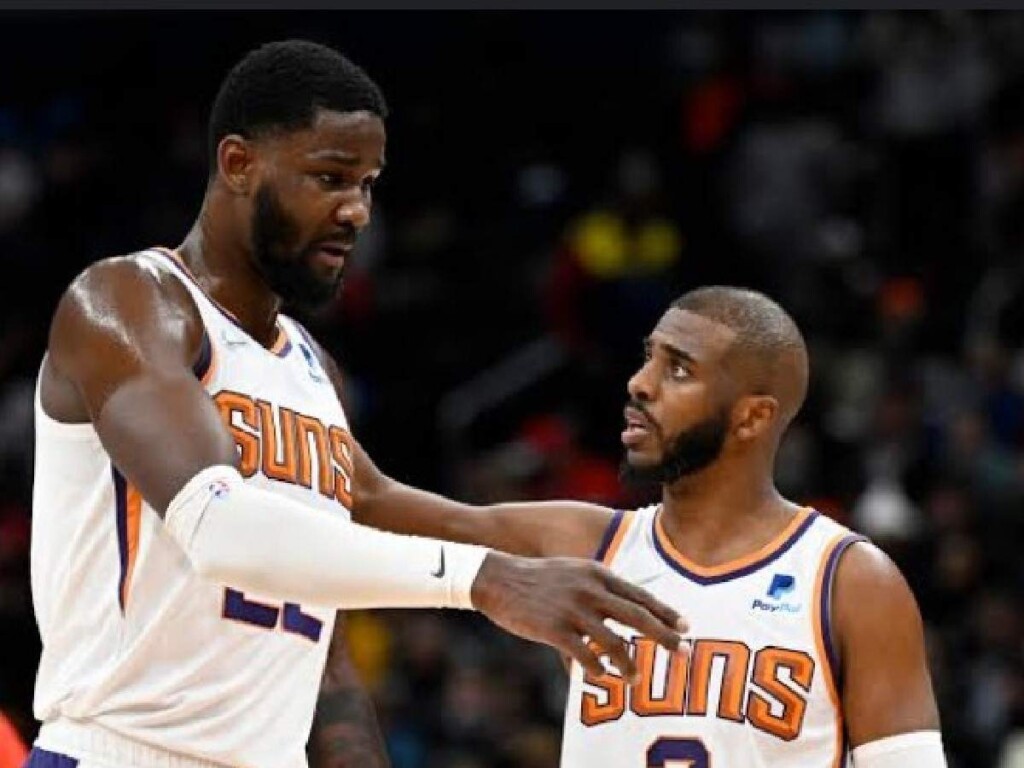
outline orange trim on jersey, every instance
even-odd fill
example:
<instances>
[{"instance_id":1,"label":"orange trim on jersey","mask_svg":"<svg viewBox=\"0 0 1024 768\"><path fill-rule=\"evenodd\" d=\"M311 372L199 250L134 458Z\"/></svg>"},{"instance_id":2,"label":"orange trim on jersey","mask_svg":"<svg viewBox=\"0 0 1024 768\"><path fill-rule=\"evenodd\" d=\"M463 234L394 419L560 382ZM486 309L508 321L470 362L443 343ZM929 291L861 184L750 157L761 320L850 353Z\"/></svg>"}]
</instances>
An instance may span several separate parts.
<instances>
[{"instance_id":1,"label":"orange trim on jersey","mask_svg":"<svg viewBox=\"0 0 1024 768\"><path fill-rule=\"evenodd\" d=\"M802 507L785 528L770 541L752 553L715 566L704 566L697 564L677 550L666 533L662 520L663 508L657 512L655 523L655 535L662 549L679 565L690 572L704 578L717 578L748 567L769 558L787 543L807 520L814 510Z\"/></svg>"},{"instance_id":2,"label":"orange trim on jersey","mask_svg":"<svg viewBox=\"0 0 1024 768\"><path fill-rule=\"evenodd\" d=\"M626 535L632 524L635 514L635 510L625 511L619 522L618 527L601 561L605 566L610 566L614 559Z\"/></svg>"},{"instance_id":3,"label":"orange trim on jersey","mask_svg":"<svg viewBox=\"0 0 1024 768\"><path fill-rule=\"evenodd\" d=\"M235 322L239 322L237 316L218 302L215 301L201 285L184 260L178 251L157 245L154 250L160 251L174 260L206 297Z\"/></svg>"},{"instance_id":4,"label":"orange trim on jersey","mask_svg":"<svg viewBox=\"0 0 1024 768\"><path fill-rule=\"evenodd\" d=\"M279 324L276 324L277 336L274 342L270 348L270 351L275 354L280 354L285 347L289 340L287 335Z\"/></svg>"},{"instance_id":5,"label":"orange trim on jersey","mask_svg":"<svg viewBox=\"0 0 1024 768\"><path fill-rule=\"evenodd\" d=\"M243 327L235 314L214 299L199 282L191 271L178 251L161 246L157 246L152 249L157 250L173 259L209 301L244 331ZM276 355L280 354L288 342L288 337L279 321L274 324L277 335L269 351Z\"/></svg>"},{"instance_id":6,"label":"orange trim on jersey","mask_svg":"<svg viewBox=\"0 0 1024 768\"><path fill-rule=\"evenodd\" d=\"M821 558L815 580L814 597L812 602L813 628L815 646L828 695L834 709L835 729L835 757L832 763L832 768L841 768L844 755L844 729L842 709L838 691L835 684L835 672L832 668L822 625L822 613L819 609L823 596L822 592L831 555L849 533L844 530L829 541Z\"/></svg>"},{"instance_id":7,"label":"orange trim on jersey","mask_svg":"<svg viewBox=\"0 0 1024 768\"><path fill-rule=\"evenodd\" d=\"M126 511L127 555L124 578L121 587L121 605L126 607L130 590L133 573L138 553L141 523L142 501L141 494L135 486L128 483L126 489Z\"/></svg>"}]
</instances>

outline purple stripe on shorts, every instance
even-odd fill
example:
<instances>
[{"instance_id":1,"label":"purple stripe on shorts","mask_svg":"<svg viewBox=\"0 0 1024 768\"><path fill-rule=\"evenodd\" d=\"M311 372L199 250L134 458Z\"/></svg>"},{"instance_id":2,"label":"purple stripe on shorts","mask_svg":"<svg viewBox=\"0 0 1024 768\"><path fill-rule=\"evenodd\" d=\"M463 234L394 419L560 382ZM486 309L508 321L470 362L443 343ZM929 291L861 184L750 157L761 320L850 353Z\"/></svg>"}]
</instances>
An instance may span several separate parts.
<instances>
[{"instance_id":1,"label":"purple stripe on shorts","mask_svg":"<svg viewBox=\"0 0 1024 768\"><path fill-rule=\"evenodd\" d=\"M77 768L79 761L68 756L43 750L35 746L31 751L24 768Z\"/></svg>"}]
</instances>

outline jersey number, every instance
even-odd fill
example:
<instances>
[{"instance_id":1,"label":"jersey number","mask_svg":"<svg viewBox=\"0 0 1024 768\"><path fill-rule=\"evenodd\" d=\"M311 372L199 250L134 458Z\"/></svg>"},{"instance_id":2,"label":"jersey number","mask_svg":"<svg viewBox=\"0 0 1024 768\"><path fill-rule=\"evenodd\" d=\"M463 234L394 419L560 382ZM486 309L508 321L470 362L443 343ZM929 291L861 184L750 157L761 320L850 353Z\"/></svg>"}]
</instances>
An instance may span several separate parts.
<instances>
[{"instance_id":1,"label":"jersey number","mask_svg":"<svg viewBox=\"0 0 1024 768\"><path fill-rule=\"evenodd\" d=\"M235 620L272 630L276 628L280 617L283 631L299 634L314 642L319 640L323 624L317 618L303 612L300 605L293 603L284 603L283 610L275 606L253 601L246 599L242 592L231 588L225 588L223 617Z\"/></svg>"},{"instance_id":2,"label":"jersey number","mask_svg":"<svg viewBox=\"0 0 1024 768\"><path fill-rule=\"evenodd\" d=\"M701 740L696 738L680 738L662 737L653 743L647 751L647 768L710 768L711 764L709 753Z\"/></svg>"}]
</instances>

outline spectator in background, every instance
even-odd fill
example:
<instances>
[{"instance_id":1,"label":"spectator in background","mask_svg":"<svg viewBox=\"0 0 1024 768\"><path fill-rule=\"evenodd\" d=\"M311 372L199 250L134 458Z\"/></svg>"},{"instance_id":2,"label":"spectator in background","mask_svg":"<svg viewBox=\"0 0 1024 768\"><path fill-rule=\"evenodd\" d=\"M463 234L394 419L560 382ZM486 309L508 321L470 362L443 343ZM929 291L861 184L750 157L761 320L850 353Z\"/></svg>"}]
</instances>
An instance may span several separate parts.
<instances>
[{"instance_id":1,"label":"spectator in background","mask_svg":"<svg viewBox=\"0 0 1024 768\"><path fill-rule=\"evenodd\" d=\"M21 768L28 756L28 750L17 731L4 714L0 710L0 768Z\"/></svg>"}]
</instances>

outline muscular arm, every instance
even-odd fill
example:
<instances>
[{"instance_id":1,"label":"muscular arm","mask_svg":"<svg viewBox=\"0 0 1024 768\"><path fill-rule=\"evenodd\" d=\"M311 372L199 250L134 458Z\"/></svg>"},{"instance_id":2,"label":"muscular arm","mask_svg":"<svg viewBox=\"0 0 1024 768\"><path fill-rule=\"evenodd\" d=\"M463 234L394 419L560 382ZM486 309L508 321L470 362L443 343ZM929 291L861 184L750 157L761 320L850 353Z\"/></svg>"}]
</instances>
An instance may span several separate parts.
<instances>
[{"instance_id":1,"label":"muscular arm","mask_svg":"<svg viewBox=\"0 0 1024 768\"><path fill-rule=\"evenodd\" d=\"M161 516L179 489L202 469L216 465L234 465L238 459L234 443L220 420L217 409L191 370L202 342L203 326L191 298L177 280L128 257L102 261L90 267L71 285L58 306L51 328L47 363L43 371L42 394L44 409L60 421L91 421L109 456Z\"/></svg>"},{"instance_id":2,"label":"muscular arm","mask_svg":"<svg viewBox=\"0 0 1024 768\"><path fill-rule=\"evenodd\" d=\"M311 768L389 768L390 764L371 701L349 657L343 623L343 615L339 614L337 620L320 689L310 742Z\"/></svg>"},{"instance_id":3,"label":"muscular arm","mask_svg":"<svg viewBox=\"0 0 1024 768\"><path fill-rule=\"evenodd\" d=\"M612 509L574 501L511 503L484 507L468 505L403 484L381 472L361 446L355 444L354 520L362 524L389 531L482 545L519 555L534 557L569 556L587 558L593 557L612 518ZM318 345L317 351L340 397L341 393L341 377L335 361Z\"/></svg>"},{"instance_id":4,"label":"muscular arm","mask_svg":"<svg viewBox=\"0 0 1024 768\"><path fill-rule=\"evenodd\" d=\"M835 634L841 657L843 688L841 694L847 732L852 748L888 737L919 731L939 730L939 718L926 661L922 622L916 602L905 580L893 562L878 547L865 543L856 543L841 558L834 587L834 606Z\"/></svg>"},{"instance_id":5,"label":"muscular arm","mask_svg":"<svg viewBox=\"0 0 1024 768\"><path fill-rule=\"evenodd\" d=\"M49 356L42 374L43 406L53 418L91 422L113 462L166 524L166 528L202 578L276 599L342 608L373 607L474 607L514 634L558 647L598 674L603 667L581 637L589 637L609 654L618 667L632 673L636 667L624 643L602 623L608 617L642 631L671 648L679 644L677 612L593 563L564 559L534 561L424 538L392 535L343 520L244 481L235 467L238 451L213 402L191 370L202 340L202 319L184 288L137 258L121 258L95 264L74 282L60 302L51 330Z\"/></svg>"},{"instance_id":6,"label":"muscular arm","mask_svg":"<svg viewBox=\"0 0 1024 768\"><path fill-rule=\"evenodd\" d=\"M614 513L605 507L571 501L511 503L482 507L463 504L401 483L381 473L358 444L355 449L357 488L354 498L355 518L359 523L394 532L429 536L482 545L525 556L542 557L560 556L593 557Z\"/></svg>"}]
</instances>

